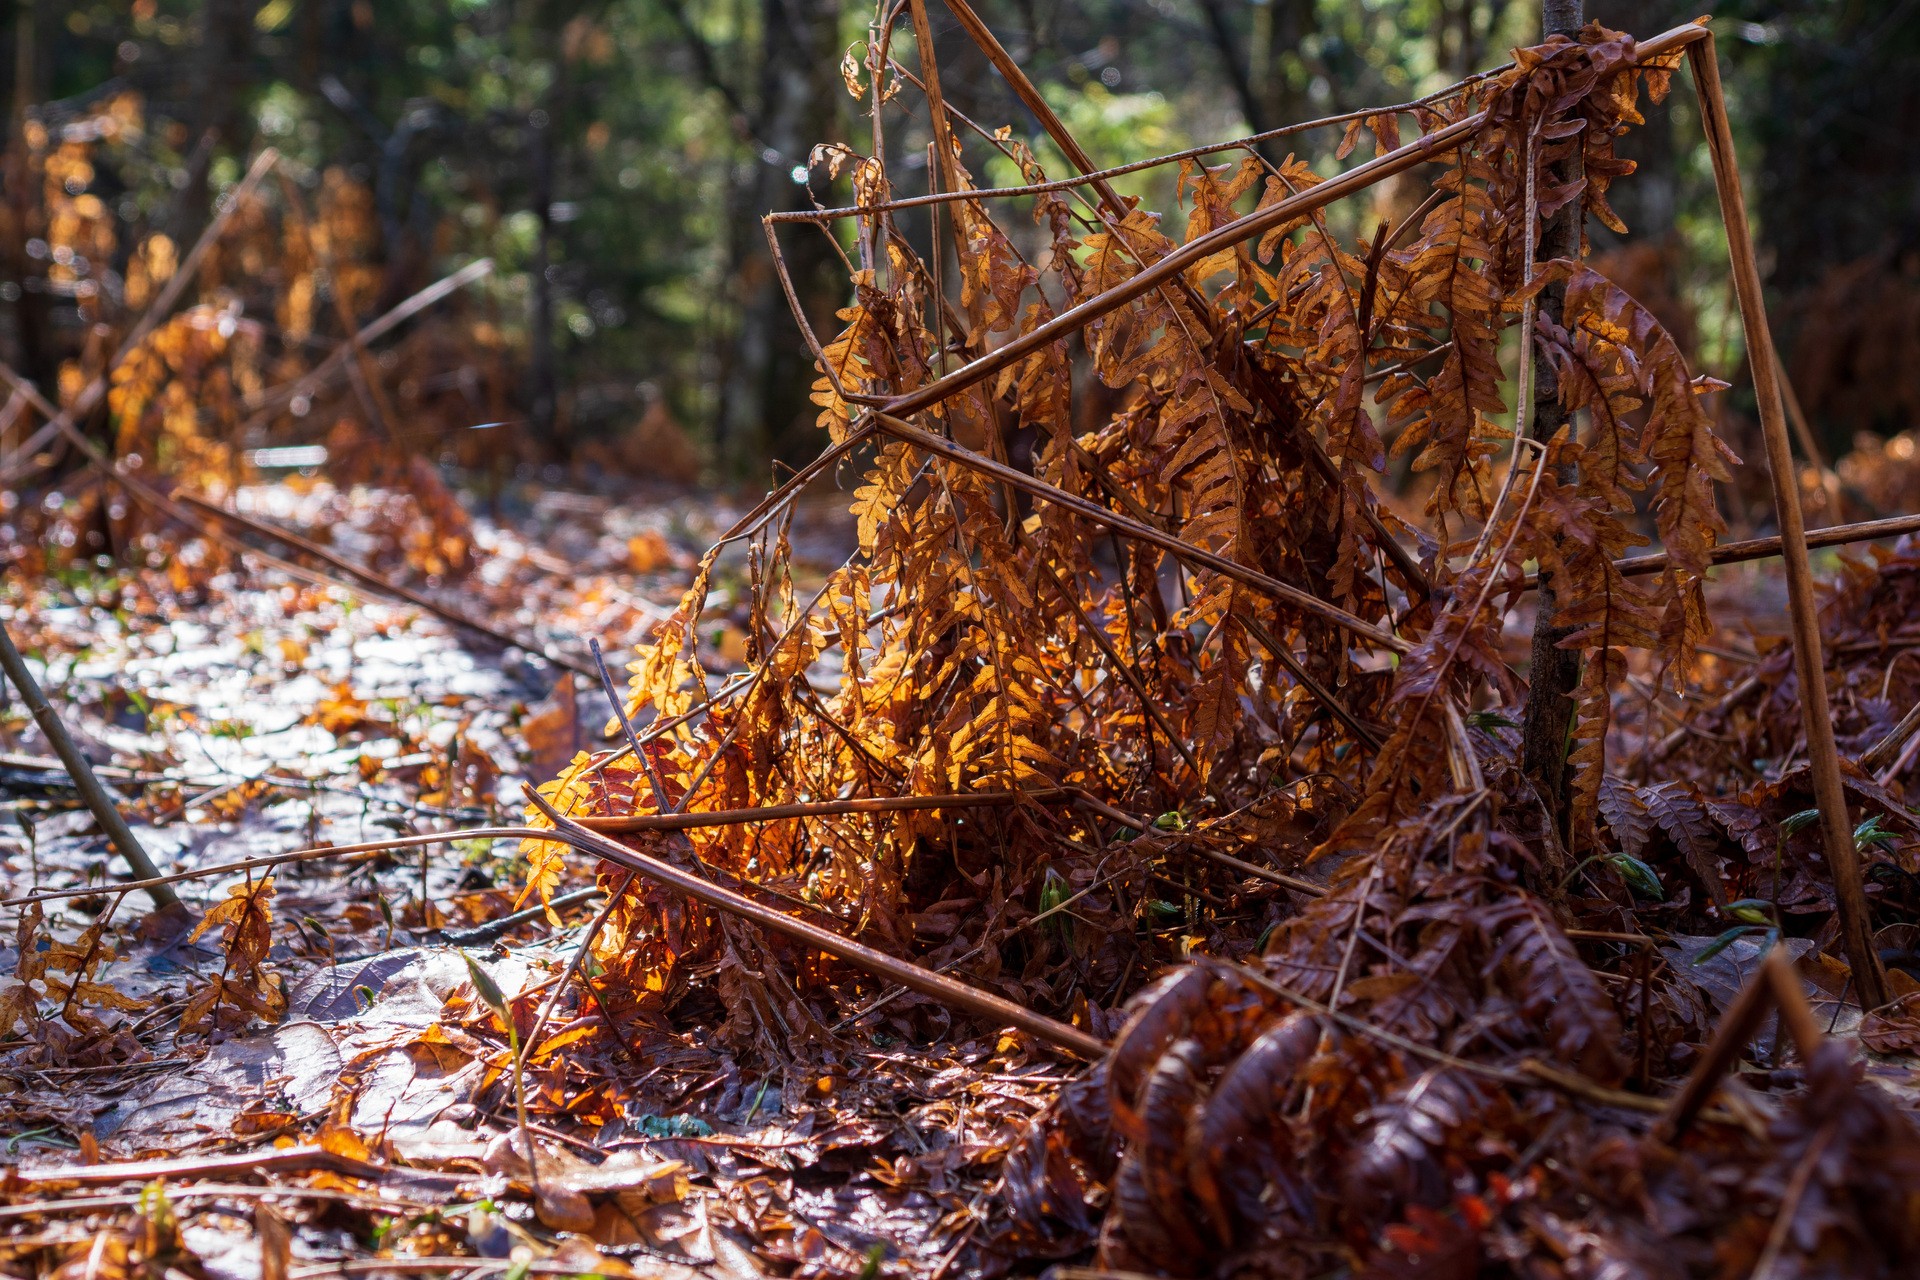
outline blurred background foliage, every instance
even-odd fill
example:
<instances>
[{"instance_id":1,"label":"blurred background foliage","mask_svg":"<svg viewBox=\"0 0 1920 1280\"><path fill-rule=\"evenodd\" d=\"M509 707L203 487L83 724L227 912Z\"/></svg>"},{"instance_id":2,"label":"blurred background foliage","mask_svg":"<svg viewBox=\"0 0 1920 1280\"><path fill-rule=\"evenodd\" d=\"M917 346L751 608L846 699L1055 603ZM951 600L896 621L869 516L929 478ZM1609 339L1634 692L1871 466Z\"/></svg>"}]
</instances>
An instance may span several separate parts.
<instances>
[{"instance_id":1,"label":"blurred background foliage","mask_svg":"<svg viewBox=\"0 0 1920 1280\"><path fill-rule=\"evenodd\" d=\"M0 9L0 75L6 75L7 153L0 175L0 356L43 386L57 386L88 340L91 290L132 301L156 235L188 244L256 152L272 144L340 239L363 242L315 287L340 291L360 323L476 257L492 256L497 270L458 303L465 322L492 364L471 426L502 412L522 427L510 445L521 462L608 460L663 468L662 432L691 441L708 477L765 477L768 460L811 455L810 362L781 296L757 215L847 199L847 180L808 160L819 141L868 147L870 125L842 82L842 54L862 57L873 10L849 0L16 0ZM1896 435L1920 414L1920 0L1730 0L1714 10L1756 219L1795 390L1822 445L1841 454L1863 434ZM1278 124L1422 95L1536 38L1537 0L983 0L979 8L1100 164L1114 164ZM1644 169L1614 191L1634 234L1625 244L1595 232L1605 266L1684 334L1698 367L1739 383L1743 363L1692 92L1681 86L1624 148ZM1055 177L1067 167L938 3L930 5L948 98L972 119L1027 139ZM845 299L846 271L824 236L787 237L797 292L820 328ZM1587 16L1644 36L1698 15L1702 0L1589 0ZM893 167L924 173L924 120L889 124ZM112 101L127 125L61 162L73 121L98 120ZM95 252L49 228L74 202L97 223ZM1338 129L1293 140L1302 157L1331 168ZM969 153L980 182L1015 181L1011 164ZM1155 178L1126 188L1166 210L1171 182ZM910 24L901 21L894 52L914 67ZM1349 230L1378 211L1343 205Z\"/></svg>"}]
</instances>

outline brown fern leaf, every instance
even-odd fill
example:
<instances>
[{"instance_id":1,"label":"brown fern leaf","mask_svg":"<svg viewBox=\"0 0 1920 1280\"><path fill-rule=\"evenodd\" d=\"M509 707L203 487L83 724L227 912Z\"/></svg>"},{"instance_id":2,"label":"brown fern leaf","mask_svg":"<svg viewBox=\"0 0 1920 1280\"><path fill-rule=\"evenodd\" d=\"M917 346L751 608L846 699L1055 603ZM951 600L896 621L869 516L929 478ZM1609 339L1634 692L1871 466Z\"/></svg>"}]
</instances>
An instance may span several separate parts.
<instances>
[{"instance_id":1,"label":"brown fern leaf","mask_svg":"<svg viewBox=\"0 0 1920 1280\"><path fill-rule=\"evenodd\" d=\"M1609 776L1602 779L1597 800L1599 812L1622 851L1634 857L1642 857L1652 837L1652 817L1638 788L1616 777Z\"/></svg>"},{"instance_id":2,"label":"brown fern leaf","mask_svg":"<svg viewBox=\"0 0 1920 1280\"><path fill-rule=\"evenodd\" d=\"M1360 1118L1368 1125L1343 1173L1344 1211L1363 1224L1394 1220L1408 1206L1436 1207L1448 1201L1452 1182L1448 1167L1449 1147L1460 1141L1490 1101L1483 1083L1454 1069L1433 1068L1395 1088L1381 1103Z\"/></svg>"},{"instance_id":3,"label":"brown fern leaf","mask_svg":"<svg viewBox=\"0 0 1920 1280\"><path fill-rule=\"evenodd\" d=\"M1611 1083L1625 1075L1618 1053L1620 1027L1611 1000L1542 901L1521 890L1503 886L1500 898L1477 913L1477 921L1489 948L1483 970L1488 978L1498 980L1560 1059L1590 1077Z\"/></svg>"},{"instance_id":4,"label":"brown fern leaf","mask_svg":"<svg viewBox=\"0 0 1920 1280\"><path fill-rule=\"evenodd\" d=\"M1721 840L1699 791L1685 781L1671 780L1639 789L1638 793L1651 816L1680 852L1694 874L1706 888L1716 906L1723 906L1727 899L1718 856Z\"/></svg>"},{"instance_id":5,"label":"brown fern leaf","mask_svg":"<svg viewBox=\"0 0 1920 1280\"><path fill-rule=\"evenodd\" d=\"M1561 646L1589 651L1575 693L1576 715L1571 756L1574 832L1580 843L1591 843L1605 766L1607 733L1612 720L1612 692L1626 677L1625 647L1652 649L1659 643L1657 610L1645 590L1619 572L1614 561L1639 541L1608 509L1597 492L1569 492L1550 474L1542 476L1535 508L1545 527L1533 543L1544 570L1552 573L1564 600L1557 621L1571 629Z\"/></svg>"},{"instance_id":6,"label":"brown fern leaf","mask_svg":"<svg viewBox=\"0 0 1920 1280\"><path fill-rule=\"evenodd\" d=\"M1590 267L1569 267L1565 311L1569 330L1577 329L1593 339L1590 349L1635 372L1635 390L1647 409L1639 450L1650 460L1655 523L1670 562L1659 582L1664 608L1660 642L1668 655L1683 666L1699 641L1711 632L1704 597L1704 580L1713 545L1726 526L1716 506L1713 483L1732 478L1727 465L1739 460L1713 432L1711 419L1699 403L1697 387L1674 340L1644 307Z\"/></svg>"},{"instance_id":7,"label":"brown fern leaf","mask_svg":"<svg viewBox=\"0 0 1920 1280\"><path fill-rule=\"evenodd\" d=\"M1492 418L1506 409L1500 389L1504 376L1498 357L1501 293L1490 272L1496 257L1488 226L1492 211L1484 186L1466 181L1463 173L1457 180L1458 193L1426 217L1419 240L1406 255L1412 304L1440 304L1449 318L1446 340L1452 342L1439 369L1423 383L1409 373L1398 375L1382 387L1379 398L1389 402L1388 417L1408 422L1392 446L1395 457L1413 453L1415 471L1440 473L1426 503L1430 516L1459 511L1471 517L1484 518L1491 499L1489 461L1504 433Z\"/></svg>"}]
</instances>

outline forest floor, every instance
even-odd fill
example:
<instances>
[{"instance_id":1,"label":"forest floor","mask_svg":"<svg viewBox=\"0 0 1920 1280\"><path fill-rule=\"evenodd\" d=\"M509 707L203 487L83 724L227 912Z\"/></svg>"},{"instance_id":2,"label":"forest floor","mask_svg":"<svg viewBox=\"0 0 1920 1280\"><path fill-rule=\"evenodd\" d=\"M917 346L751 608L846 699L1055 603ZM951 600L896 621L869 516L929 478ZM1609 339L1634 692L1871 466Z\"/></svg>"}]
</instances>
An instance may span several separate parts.
<instances>
[{"instance_id":1,"label":"forest floor","mask_svg":"<svg viewBox=\"0 0 1920 1280\"><path fill-rule=\"evenodd\" d=\"M517 818L520 779L549 777L581 746L599 746L608 707L600 690L523 653L475 643L439 616L279 573L236 568L182 591L165 567L44 579L10 600L6 620L100 776L129 800L137 836L164 871L196 874L180 885L185 910L148 916L145 899L107 892L126 875L17 701L0 718L0 869L7 898L71 889L0 955L0 970L17 972L20 948L97 947L83 974L98 1016L27 1021L0 1049L6 1159L14 1163L1 1255L25 1261L96 1243L215 1275L261 1275L264 1209L296 1222L284 1240L292 1275L334 1274L343 1261L401 1254L416 1274L444 1254L475 1264L624 1274L622 1257L650 1273L756 1274L770 1260L856 1273L880 1256L925 1273L992 1244L986 1191L1000 1156L1060 1080L1058 1064L965 1026L937 1045L868 1050L833 1067L746 1074L695 1025L627 1027L626 1053L568 1051L565 1083L535 1101L545 1215L583 1232L559 1248L508 1182L526 1175L502 1142L514 1108L497 1066L506 1046L482 1029L462 953L483 965L510 1000L553 982L591 909L573 892L566 926L516 908L526 873L514 841L480 839L412 854L318 856L275 871L268 971L285 994L278 1026L182 1031L182 1010L224 971L218 935L191 937L191 926L250 876L214 869L266 856ZM674 602L687 565L728 512L708 494L663 495L639 507L550 489L505 522L476 528L483 559L459 608L558 642L593 634L619 653ZM794 535L800 563L844 555L843 517L803 511ZM263 486L242 492L238 506L304 523L327 495ZM886 1183L894 1163L915 1164L926 1191L895 1192ZM723 671L736 642L722 624L704 636ZM76 1162L163 1160L103 1177ZM560 1028L541 1056L573 1040Z\"/></svg>"},{"instance_id":2,"label":"forest floor","mask_svg":"<svg viewBox=\"0 0 1920 1280\"><path fill-rule=\"evenodd\" d=\"M216 567L206 545L187 540L140 570L65 571L11 594L4 617L85 753L125 801L141 842L166 873L184 873L181 908L150 914L44 739L16 702L0 715L0 878L8 900L67 893L21 912L0 968L20 975L21 948L39 950L73 987L34 985L0 1046L6 1264L112 1276L157 1263L205 1276L462 1273L941 1275L1006 1269L1029 1251L1007 1213L1007 1155L1079 1065L962 1019L930 1043L849 1009L830 1046L805 1061L741 1063L714 1035L711 1000L596 1037L592 1012L555 1024L528 1066L543 1073L527 1100L540 1159L537 1182L513 1145L512 1046L472 983L474 962L524 1011L565 972L597 892L580 876L556 887L557 916L523 906L528 867L514 840L480 838L414 852L352 848L427 831L514 823L527 779L551 778L577 750L607 747L608 705L600 688L520 649L504 650L428 611L272 568ZM477 562L452 600L466 615L572 654L581 635L624 653L672 604L696 554L736 512L710 494L659 492L638 503L543 487L473 528ZM235 506L347 547L379 542L386 494L293 483L245 488ZM254 889L258 861L298 849L319 852L272 869L272 892L257 894L269 937L250 1011L195 1000L234 974L233 938L192 928ZM1731 1006L1764 957L1752 938L1703 958L1708 936L1667 940L1708 1009ZM803 506L791 532L798 577L832 567L850 538L840 506ZM1752 638L1779 612L1777 579L1736 569L1714 592L1723 617ZM738 618L711 626L700 641L716 674L739 665ZM1859 1010L1815 989L1813 1010L1831 1031L1853 1031ZM1902 1095L1919 1088L1911 1059L1886 1057L1871 1074ZM731 619L724 573L709 618ZM1526 618L1512 619L1509 642L1524 646Z\"/></svg>"}]
</instances>

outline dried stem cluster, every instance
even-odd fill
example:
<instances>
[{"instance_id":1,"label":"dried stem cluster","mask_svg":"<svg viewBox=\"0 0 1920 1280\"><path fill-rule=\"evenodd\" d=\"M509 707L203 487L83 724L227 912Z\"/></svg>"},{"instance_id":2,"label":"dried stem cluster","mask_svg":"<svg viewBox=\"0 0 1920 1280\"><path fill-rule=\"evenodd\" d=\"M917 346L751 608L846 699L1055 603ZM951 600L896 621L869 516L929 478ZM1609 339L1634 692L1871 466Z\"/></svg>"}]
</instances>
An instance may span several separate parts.
<instances>
[{"instance_id":1,"label":"dried stem cluster","mask_svg":"<svg viewBox=\"0 0 1920 1280\"><path fill-rule=\"evenodd\" d=\"M826 343L798 316L821 361L816 397L830 448L727 541L747 540L755 593L754 676L716 699L692 645L721 548L706 557L680 609L636 661L626 714L678 724L635 757L582 758L543 791L560 810L598 818L665 810L637 781L651 771L688 811L777 807L825 797L1076 788L1130 811L1224 813L1219 838L1274 845L1261 810L1277 779L1298 775L1325 853L1353 847L1476 773L1452 725L1475 704L1517 704L1522 688L1499 648L1500 620L1534 560L1559 576L1566 650L1584 657L1573 743L1570 841L1542 832L1554 879L1595 848L1611 701L1631 648L1652 652L1677 681L1709 627L1701 588L1721 524L1711 488L1729 464L1677 347L1646 310L1575 259L1533 264L1539 223L1575 202L1608 223L1607 184L1632 167L1613 154L1645 85L1658 95L1697 26L1642 43L1596 29L1525 52L1512 68L1408 107L1349 120L1343 154L1368 130L1380 154L1334 178L1257 155L1215 170L1178 157L1178 192L1189 209L1182 243L1097 175L1082 189L1051 182L1021 142L975 129L1029 180L994 197L1031 202L1037 258L994 220L969 171L916 6L940 203L894 199L882 122L905 72L876 52L856 90L875 94L875 155L833 154L855 183L854 207L768 221L853 222L855 303ZM732 872L804 884L807 894L898 938L929 892L990 876L1016 897L1069 841L1100 843L1082 819L1029 806L960 830L933 811L901 809L697 833L698 856ZM794 593L783 530L799 485L863 452L858 553L805 602ZM1500 336L1546 287L1563 293L1563 324L1543 314L1529 340L1553 375L1570 424L1496 476L1507 405ZM602 934L602 958L638 990L659 989L700 926L666 901L640 899ZM1344 249L1321 213L1333 201L1425 164L1432 195L1401 223ZM1372 481L1388 459L1373 400L1429 486L1429 532L1384 506ZM1095 167L967 8L953 10L1078 169ZM1636 540L1634 492L1646 488L1666 560L1648 586L1613 565ZM541 892L558 881L558 844L532 850ZM929 209L930 255L900 222L909 206ZM960 284L958 308L939 289L950 245ZM1578 153L1580 180L1555 184L1558 160ZM822 662L839 667L837 688L813 687ZM890 49L892 14L870 47ZM1401 146L1403 115L1420 136Z\"/></svg>"},{"instance_id":2,"label":"dried stem cluster","mask_svg":"<svg viewBox=\"0 0 1920 1280\"><path fill-rule=\"evenodd\" d=\"M1725 804L1619 769L1622 742L1654 759L1654 721L1620 723L1624 691L1689 692L1712 631L1704 586L1713 563L1756 553L1786 557L1800 684L1817 692L1824 669L1784 424L1769 364L1755 357L1782 536L1763 548L1720 549L1715 490L1735 466L1678 345L1646 308L1582 261L1586 218L1620 229L1607 188L1632 170L1615 145L1690 55L1710 132L1750 352L1771 352L1706 30L1693 24L1644 42L1591 24L1422 102L1352 117L1339 156L1370 133L1377 155L1330 178L1297 160L1166 158L1187 218L1177 237L1111 181L1150 164L1100 172L963 0L947 6L1082 176L1053 182L1025 143L967 121L942 95L924 0L877 10L866 59L847 62L848 90L873 102L872 148L827 155L853 181L852 205L767 220L828 235L847 260L855 295L826 340L795 310L816 359L823 454L706 556L679 608L638 655L620 721L655 721L626 751L580 755L534 804L531 891L551 894L570 846L593 848L614 894L592 940L601 1001L673 1004L696 968L715 973L728 1035L782 1051L829 1036L813 1000L858 988L838 959L880 975L867 958L719 899L708 879L733 877L942 971L961 965L1023 1010L1004 1019L1062 1047L1119 1033L1098 1071L1069 1090L1008 1163L1007 1193L1024 1248L1064 1256L1097 1239L1103 1267L1181 1275L1252 1263L1285 1275L1322 1273L1341 1254L1367 1274L1474 1274L1481 1259L1554 1256L1566 1275L1629 1273L1654 1257L1641 1196L1700 1227L1680 1268L1716 1258L1714 1224L1772 1202L1791 1220L1818 1160L1832 1214L1808 1251L1857 1246L1891 1265L1914 1240L1910 1182L1920 1138L1817 1037L1783 958L1767 961L1767 989L1789 1017L1810 1089L1766 1132L1704 1104L1764 1008L1752 993L1674 1104L1656 1096L1694 1045L1672 960L1634 926L1635 894L1667 891L1640 856L1663 838L1700 902L1780 931L1788 830L1778 832L1771 915L1727 889L1751 884L1778 810L1810 786L1822 814L1827 890L1797 848L1791 889L1828 912L1867 1006L1883 999L1846 795L1894 815L1893 799L1842 764L1821 698L1803 699L1805 769ZM1510 607L1549 581L1548 656L1565 659L1571 721L1551 770L1535 768L1502 712L1529 705L1501 638ZM807 598L795 585L786 531L798 490L835 466L858 466L858 551ZM715 690L695 644L723 547L745 541L754 605L749 676ZM886 124L906 82L925 92L933 190L897 199ZM1325 216L1331 203L1408 173L1428 188L1410 212L1346 243ZM1419 519L1381 498L1388 434L1423 482ZM976 190L963 129L1026 182ZM1757 864L1721 871L1708 833L1717 822ZM1113 1007L1140 976L1193 956L1133 1000L1123 1026ZM917 76L892 59L903 11L920 47ZM978 997L895 976L935 1001L978 1011ZM732 928L733 913L764 923L799 947ZM885 1014L911 1030L917 1005L898 999ZM1747 1256L1780 1257L1785 1227ZM1031 232L996 218L1024 202Z\"/></svg>"}]
</instances>

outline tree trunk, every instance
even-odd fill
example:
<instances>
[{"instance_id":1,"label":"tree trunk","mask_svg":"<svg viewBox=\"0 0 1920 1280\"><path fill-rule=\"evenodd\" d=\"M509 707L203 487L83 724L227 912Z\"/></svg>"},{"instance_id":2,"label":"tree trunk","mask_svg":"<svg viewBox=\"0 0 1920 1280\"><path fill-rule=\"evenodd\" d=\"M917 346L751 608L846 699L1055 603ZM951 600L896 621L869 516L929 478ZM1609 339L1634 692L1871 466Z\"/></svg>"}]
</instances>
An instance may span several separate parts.
<instances>
[{"instance_id":1,"label":"tree trunk","mask_svg":"<svg viewBox=\"0 0 1920 1280\"><path fill-rule=\"evenodd\" d=\"M539 225L530 267L529 322L529 396L530 418L540 441L553 448L562 445L556 438L557 384L551 246L555 167L552 117L544 107L530 113L528 131L532 187L531 202Z\"/></svg>"},{"instance_id":2,"label":"tree trunk","mask_svg":"<svg viewBox=\"0 0 1920 1280\"><path fill-rule=\"evenodd\" d=\"M1310 78L1298 58L1302 41L1315 30L1316 20L1311 0L1271 0L1253 5L1247 35L1243 38L1228 15L1228 0L1201 0L1200 6L1216 52L1250 129L1256 134L1307 118L1306 86ZM1260 144L1261 153L1276 164L1293 148L1294 139L1284 138Z\"/></svg>"},{"instance_id":3,"label":"tree trunk","mask_svg":"<svg viewBox=\"0 0 1920 1280\"><path fill-rule=\"evenodd\" d=\"M1530 691L1523 717L1523 766L1551 807L1556 825L1565 835L1571 806L1566 765L1568 737L1574 711L1572 694L1579 677L1580 654L1560 645L1572 630L1558 623L1558 598L1552 576L1542 570L1537 597L1529 676ZM1557 375L1537 346L1534 355L1531 439L1548 442L1568 420L1559 396ZM1582 204L1577 198L1561 208L1543 227L1536 249L1536 261L1580 257L1582 242ZM1573 35L1583 25L1582 0L1542 0L1543 38L1557 33ZM1578 150L1549 168L1546 176L1554 185L1578 180L1584 170L1581 154ZM1564 318L1565 286L1557 283L1541 291L1539 313L1559 324ZM1570 466L1556 476L1563 481L1573 480Z\"/></svg>"},{"instance_id":4,"label":"tree trunk","mask_svg":"<svg viewBox=\"0 0 1920 1280\"><path fill-rule=\"evenodd\" d=\"M30 239L45 236L44 219L38 198L41 175L31 161L22 131L27 113L40 100L42 61L50 7L35 0L24 0L15 7L12 101L4 161L0 163L0 186L4 187L7 220L0 239L0 269L15 286L11 297L13 350L7 353L10 362L33 384L53 388L59 361L53 345L52 296L47 290L43 266L27 257L26 246Z\"/></svg>"},{"instance_id":5,"label":"tree trunk","mask_svg":"<svg viewBox=\"0 0 1920 1280\"><path fill-rule=\"evenodd\" d=\"M187 179L172 219L171 232L176 243L185 246L195 239L210 217L213 193L208 185L213 162L219 150L242 145L248 137L245 115L245 96L252 77L253 13L258 6L249 0L205 0L200 23L199 46L194 55L200 106L190 144Z\"/></svg>"},{"instance_id":6,"label":"tree trunk","mask_svg":"<svg viewBox=\"0 0 1920 1280\"><path fill-rule=\"evenodd\" d=\"M742 189L747 207L733 219L730 280L739 322L723 373L715 442L724 466L772 455L794 462L817 452L810 395L814 362L788 310L760 225L760 214L810 208L806 185L793 179L816 143L840 139L839 0L762 0L762 58L748 144L761 150ZM781 238L783 252L798 298L824 341L838 327L833 316L848 292L845 274L831 244L813 228L789 228Z\"/></svg>"}]
</instances>

